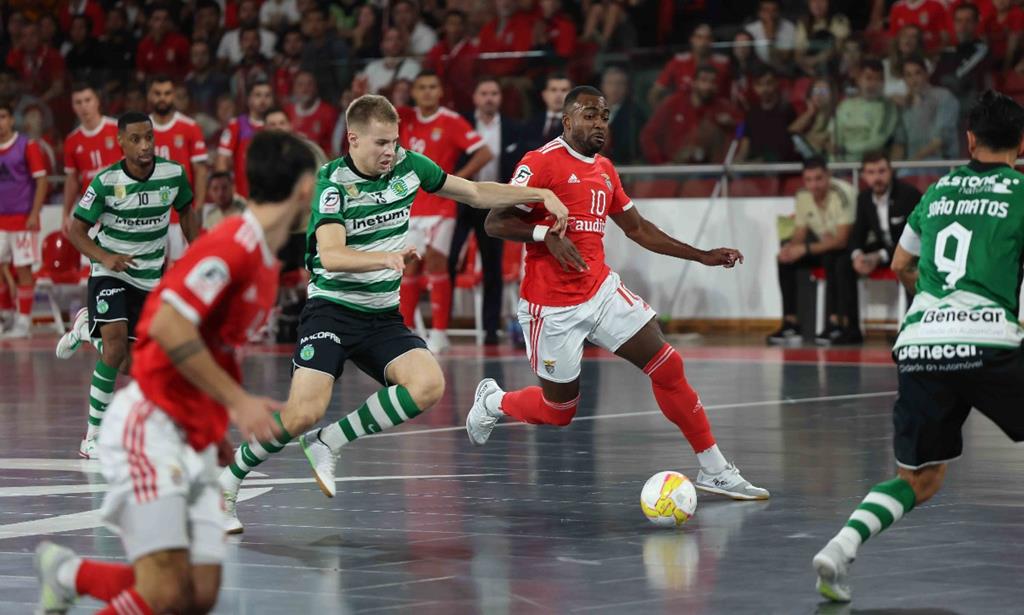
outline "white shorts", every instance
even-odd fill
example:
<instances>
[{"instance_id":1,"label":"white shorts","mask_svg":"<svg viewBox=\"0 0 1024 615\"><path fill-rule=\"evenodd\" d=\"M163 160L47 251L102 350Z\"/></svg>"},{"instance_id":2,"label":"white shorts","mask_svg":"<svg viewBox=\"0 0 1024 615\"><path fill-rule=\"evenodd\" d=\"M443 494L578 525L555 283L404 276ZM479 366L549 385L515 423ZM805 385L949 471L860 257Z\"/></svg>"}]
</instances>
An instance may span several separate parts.
<instances>
[{"instance_id":1,"label":"white shorts","mask_svg":"<svg viewBox=\"0 0 1024 615\"><path fill-rule=\"evenodd\" d=\"M521 299L519 303L518 318L525 335L527 354L534 372L541 378L554 382L570 382L579 378L585 339L613 353L656 316L656 312L641 298L625 287L616 272L610 272L596 294L583 304L563 307L540 306Z\"/></svg>"},{"instance_id":2,"label":"white shorts","mask_svg":"<svg viewBox=\"0 0 1024 615\"><path fill-rule=\"evenodd\" d=\"M442 216L414 216L410 218L408 238L410 244L416 248L421 257L425 255L426 249L430 247L446 256L450 253L456 222L454 218Z\"/></svg>"},{"instance_id":3,"label":"white shorts","mask_svg":"<svg viewBox=\"0 0 1024 615\"><path fill-rule=\"evenodd\" d=\"M40 261L38 235L38 231L0 231L0 263L4 264L11 263L16 267L20 267L34 265Z\"/></svg>"},{"instance_id":4,"label":"white shorts","mask_svg":"<svg viewBox=\"0 0 1024 615\"><path fill-rule=\"evenodd\" d=\"M168 266L181 258L187 248L187 242L179 223L172 223L168 225L167 243L166 258Z\"/></svg>"},{"instance_id":5,"label":"white shorts","mask_svg":"<svg viewBox=\"0 0 1024 615\"><path fill-rule=\"evenodd\" d=\"M192 564L220 564L225 558L225 547L221 491L217 483L218 471L216 446L212 445L197 453L185 439L183 431L159 408L145 399L137 384L133 382L115 395L105 414L99 440L99 448L102 470L109 487L101 511L102 521L121 536L128 560L133 562L146 554L173 549L189 549Z\"/></svg>"}]
</instances>

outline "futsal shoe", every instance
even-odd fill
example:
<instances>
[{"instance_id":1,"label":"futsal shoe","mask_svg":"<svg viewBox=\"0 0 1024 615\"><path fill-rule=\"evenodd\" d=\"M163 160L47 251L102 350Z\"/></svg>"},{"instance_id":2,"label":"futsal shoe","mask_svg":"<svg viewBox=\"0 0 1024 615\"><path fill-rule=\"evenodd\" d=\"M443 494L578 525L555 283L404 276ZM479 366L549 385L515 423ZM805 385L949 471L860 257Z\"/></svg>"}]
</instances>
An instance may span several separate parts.
<instances>
[{"instance_id":1,"label":"futsal shoe","mask_svg":"<svg viewBox=\"0 0 1024 615\"><path fill-rule=\"evenodd\" d=\"M93 437L84 439L81 442L79 452L79 456L85 459L99 460L98 445L98 435Z\"/></svg>"},{"instance_id":2,"label":"futsal shoe","mask_svg":"<svg viewBox=\"0 0 1024 615\"><path fill-rule=\"evenodd\" d=\"M491 395L503 392L494 379L486 378L479 383L476 389L473 404L467 416L466 423L467 432L470 440L475 444L482 445L486 443L501 415L500 411L496 414L487 409L486 401Z\"/></svg>"},{"instance_id":3,"label":"futsal shoe","mask_svg":"<svg viewBox=\"0 0 1024 615\"><path fill-rule=\"evenodd\" d=\"M433 354L437 355L447 350L450 346L450 342L446 331L431 329L428 333L426 341L428 350Z\"/></svg>"},{"instance_id":4,"label":"futsal shoe","mask_svg":"<svg viewBox=\"0 0 1024 615\"><path fill-rule=\"evenodd\" d=\"M56 356L61 359L69 359L85 341L88 341L89 331L89 321L87 308L83 307L77 312L71 327L59 340L56 349Z\"/></svg>"},{"instance_id":5,"label":"futsal shoe","mask_svg":"<svg viewBox=\"0 0 1024 615\"><path fill-rule=\"evenodd\" d=\"M784 322L780 329L774 332L767 337L767 341L768 345L773 345L792 346L799 345L802 341L800 330L796 324L788 323Z\"/></svg>"},{"instance_id":6,"label":"futsal shoe","mask_svg":"<svg viewBox=\"0 0 1024 615\"><path fill-rule=\"evenodd\" d=\"M816 589L824 597L834 602L849 602L852 595L848 580L848 567L855 560L846 556L845 552L837 541L831 540L826 545L812 560L812 564L817 574Z\"/></svg>"},{"instance_id":7,"label":"futsal shoe","mask_svg":"<svg viewBox=\"0 0 1024 615\"><path fill-rule=\"evenodd\" d=\"M244 528L237 516L237 505L238 487L226 488L222 486L222 493L224 505L224 526L226 534L234 535L243 533Z\"/></svg>"},{"instance_id":8,"label":"futsal shoe","mask_svg":"<svg viewBox=\"0 0 1024 615\"><path fill-rule=\"evenodd\" d=\"M706 492L721 495L736 500L766 500L771 496L767 490L753 485L743 477L736 466L730 463L723 471L717 474L710 474L701 469L694 484L696 488Z\"/></svg>"},{"instance_id":9,"label":"futsal shoe","mask_svg":"<svg viewBox=\"0 0 1024 615\"><path fill-rule=\"evenodd\" d=\"M299 441L303 451L312 468L314 477L321 491L329 498L333 498L336 492L335 477L335 470L338 457L330 448L319 439L319 429L315 432L310 432L302 435Z\"/></svg>"},{"instance_id":10,"label":"futsal shoe","mask_svg":"<svg viewBox=\"0 0 1024 615\"><path fill-rule=\"evenodd\" d=\"M69 549L44 540L36 547L34 559L34 567L40 586L40 599L35 615L47 615L64 614L70 609L77 597L73 589L63 587L58 580L58 571L63 564L72 560L76 557L75 553Z\"/></svg>"}]
</instances>

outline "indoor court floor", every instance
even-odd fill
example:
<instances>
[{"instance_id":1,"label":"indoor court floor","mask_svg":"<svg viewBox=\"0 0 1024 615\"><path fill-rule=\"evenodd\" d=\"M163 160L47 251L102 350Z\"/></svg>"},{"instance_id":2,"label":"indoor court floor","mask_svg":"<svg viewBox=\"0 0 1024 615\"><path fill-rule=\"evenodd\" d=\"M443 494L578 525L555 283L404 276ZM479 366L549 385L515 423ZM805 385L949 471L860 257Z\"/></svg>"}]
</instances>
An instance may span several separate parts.
<instances>
[{"instance_id":1,"label":"indoor court floor","mask_svg":"<svg viewBox=\"0 0 1024 615\"><path fill-rule=\"evenodd\" d=\"M743 503L701 494L696 516L680 530L658 529L644 519L637 500L644 481L657 470L674 469L695 477L697 462L681 435L656 407L645 376L621 360L597 351L584 363L582 403L576 421L564 430L501 422L486 447L471 446L463 424L478 380L493 376L507 389L535 383L519 350L458 347L441 360L449 383L442 404L413 423L346 447L338 466L338 497L327 500L315 486L305 459L295 446L259 467L266 474L247 481L238 510L246 532L230 540L217 614L341 614L356 613L477 614L565 613L656 614L1007 614L1024 612L1024 454L984 417L974 414L965 427L965 456L951 467L946 490L862 549L853 574L854 603L842 608L824 604L815 591L810 557L840 528L868 488L894 474L890 437L897 376L884 346L861 350L771 349L750 346L681 346L689 378L707 407L720 446L750 480L771 490L771 501ZM0 344L0 614L31 614L38 592L31 564L34 546L45 536L91 557L121 559L120 541L95 520L105 487L95 461L79 461L76 451L85 426L87 388L95 355L90 348L64 363L53 356L53 338ZM281 399L286 394L290 371L289 348L247 350L244 369L249 388ZM328 416L335 420L360 404L377 387L351 366L340 381ZM100 604L84 599L71 613L92 613Z\"/></svg>"}]
</instances>

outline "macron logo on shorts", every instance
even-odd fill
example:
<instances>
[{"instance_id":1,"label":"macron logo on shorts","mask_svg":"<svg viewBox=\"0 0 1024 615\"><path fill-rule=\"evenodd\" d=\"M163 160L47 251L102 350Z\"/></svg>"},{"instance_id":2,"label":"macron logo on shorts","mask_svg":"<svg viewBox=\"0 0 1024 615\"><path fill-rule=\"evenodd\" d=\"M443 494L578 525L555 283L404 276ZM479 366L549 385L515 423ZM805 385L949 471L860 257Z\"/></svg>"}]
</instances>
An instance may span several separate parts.
<instances>
[{"instance_id":1,"label":"macron logo on shorts","mask_svg":"<svg viewBox=\"0 0 1024 615\"><path fill-rule=\"evenodd\" d=\"M300 346L305 344L311 341L325 339L332 341L340 346L342 343L339 336L331 332L321 331L302 338L299 342Z\"/></svg>"}]
</instances>

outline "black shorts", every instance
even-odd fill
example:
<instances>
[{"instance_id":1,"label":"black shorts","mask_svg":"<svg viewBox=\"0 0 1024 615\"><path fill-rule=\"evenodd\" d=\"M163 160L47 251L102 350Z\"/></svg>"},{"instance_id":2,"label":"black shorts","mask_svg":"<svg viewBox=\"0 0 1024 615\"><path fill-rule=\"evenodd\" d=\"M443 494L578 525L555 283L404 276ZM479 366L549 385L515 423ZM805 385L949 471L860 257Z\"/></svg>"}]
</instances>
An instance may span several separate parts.
<instances>
[{"instance_id":1,"label":"black shorts","mask_svg":"<svg viewBox=\"0 0 1024 615\"><path fill-rule=\"evenodd\" d=\"M1015 442L1024 441L1024 353L1020 350L993 350L961 345L961 357L938 362L899 363L898 394L894 409L894 445L896 460L901 466L912 469L953 460L961 455L963 446L961 428L972 408L976 408L995 423ZM957 369L955 365L970 366L966 369Z\"/></svg>"},{"instance_id":2,"label":"black shorts","mask_svg":"<svg viewBox=\"0 0 1024 615\"><path fill-rule=\"evenodd\" d=\"M406 327L398 310L381 313L364 313L349 309L327 300L314 298L307 302L301 314L298 330L298 341L293 358L294 366L320 371L338 379L347 360L352 360L359 369L383 385L388 386L385 375L387 366L396 358L414 349L426 349L426 343Z\"/></svg>"},{"instance_id":3,"label":"black shorts","mask_svg":"<svg viewBox=\"0 0 1024 615\"><path fill-rule=\"evenodd\" d=\"M136 326L149 293L117 278L105 276L88 278L88 305L90 329L90 338L101 338L99 329L103 324L127 320L129 339L134 340Z\"/></svg>"}]
</instances>

